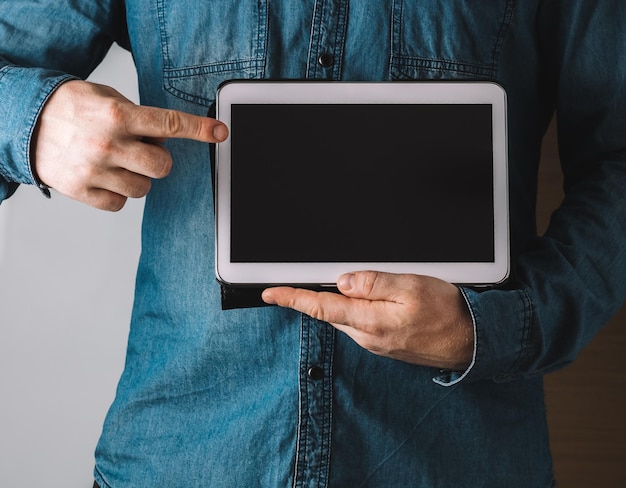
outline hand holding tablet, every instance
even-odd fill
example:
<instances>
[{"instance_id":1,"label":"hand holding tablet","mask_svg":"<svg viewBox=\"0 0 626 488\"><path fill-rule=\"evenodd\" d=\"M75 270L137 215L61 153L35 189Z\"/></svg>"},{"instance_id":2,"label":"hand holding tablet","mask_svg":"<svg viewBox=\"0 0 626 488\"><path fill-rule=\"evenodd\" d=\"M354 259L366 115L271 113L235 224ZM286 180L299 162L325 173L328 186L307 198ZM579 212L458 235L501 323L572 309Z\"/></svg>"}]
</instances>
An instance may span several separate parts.
<instances>
[{"instance_id":1,"label":"hand holding tablet","mask_svg":"<svg viewBox=\"0 0 626 488\"><path fill-rule=\"evenodd\" d=\"M268 303L291 308L328 323L349 336L358 344L373 353L410 363L451 370L464 370L471 364L474 348L474 333L471 315L459 289L455 286L436 278L413 275L398 275L379 272L367 271L343 275L337 283L340 294L285 287L271 288L263 291L263 298Z\"/></svg>"}]
</instances>

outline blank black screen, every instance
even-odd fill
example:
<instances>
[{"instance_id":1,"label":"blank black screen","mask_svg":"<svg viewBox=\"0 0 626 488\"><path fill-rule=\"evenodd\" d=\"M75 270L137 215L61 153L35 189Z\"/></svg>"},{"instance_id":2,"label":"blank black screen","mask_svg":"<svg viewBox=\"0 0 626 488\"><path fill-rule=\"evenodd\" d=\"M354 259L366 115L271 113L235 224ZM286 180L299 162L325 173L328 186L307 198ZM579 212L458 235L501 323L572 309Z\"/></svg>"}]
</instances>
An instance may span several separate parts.
<instances>
[{"instance_id":1,"label":"blank black screen","mask_svg":"<svg viewBox=\"0 0 626 488\"><path fill-rule=\"evenodd\" d=\"M493 161L491 105L397 105L238 104L231 107L231 262L494 262Z\"/></svg>"}]
</instances>

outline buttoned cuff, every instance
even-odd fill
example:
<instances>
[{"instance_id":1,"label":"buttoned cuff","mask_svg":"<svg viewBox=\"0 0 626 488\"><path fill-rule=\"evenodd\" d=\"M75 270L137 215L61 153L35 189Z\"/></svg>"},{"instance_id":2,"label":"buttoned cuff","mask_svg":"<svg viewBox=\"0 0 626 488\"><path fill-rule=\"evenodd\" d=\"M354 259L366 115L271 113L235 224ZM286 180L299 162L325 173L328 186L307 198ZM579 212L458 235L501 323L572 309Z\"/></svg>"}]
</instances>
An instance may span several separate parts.
<instances>
[{"instance_id":1,"label":"buttoned cuff","mask_svg":"<svg viewBox=\"0 0 626 488\"><path fill-rule=\"evenodd\" d=\"M23 68L10 65L6 65L0 69L0 99L3 105L3 115L0 119L0 201L12 194L19 183L38 185L44 194L45 186L38 181L32 169L30 152L32 136L39 116L44 105L49 97L60 84L76 77L60 72L36 68Z\"/></svg>"},{"instance_id":2,"label":"buttoned cuff","mask_svg":"<svg viewBox=\"0 0 626 488\"><path fill-rule=\"evenodd\" d=\"M474 326L474 352L470 366L464 371L443 371L432 380L441 386L452 386L462 381L492 380L498 382L509 381L519 375L520 370L531 353L530 334L532 319L532 306L529 296L522 290L503 290L493 289L482 291L466 288L460 288L469 308Z\"/></svg>"}]
</instances>

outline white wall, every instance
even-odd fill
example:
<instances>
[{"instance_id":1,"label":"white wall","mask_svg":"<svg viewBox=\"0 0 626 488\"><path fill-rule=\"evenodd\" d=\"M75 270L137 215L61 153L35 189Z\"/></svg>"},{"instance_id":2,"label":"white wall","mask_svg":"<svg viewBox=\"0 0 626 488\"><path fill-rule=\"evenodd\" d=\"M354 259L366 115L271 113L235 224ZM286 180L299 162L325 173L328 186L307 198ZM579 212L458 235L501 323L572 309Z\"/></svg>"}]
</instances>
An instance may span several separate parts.
<instances>
[{"instance_id":1,"label":"white wall","mask_svg":"<svg viewBox=\"0 0 626 488\"><path fill-rule=\"evenodd\" d=\"M21 187L14 196L0 205L0 487L92 488L93 453L105 414L113 398L116 384L123 366L136 265L140 249L139 235L143 200L130 201L120 213L109 213L92 209L56 194L48 201L33 187ZM136 77L130 56L115 45L106 60L91 77L92 81L112 85L130 99L137 101Z\"/></svg>"}]
</instances>

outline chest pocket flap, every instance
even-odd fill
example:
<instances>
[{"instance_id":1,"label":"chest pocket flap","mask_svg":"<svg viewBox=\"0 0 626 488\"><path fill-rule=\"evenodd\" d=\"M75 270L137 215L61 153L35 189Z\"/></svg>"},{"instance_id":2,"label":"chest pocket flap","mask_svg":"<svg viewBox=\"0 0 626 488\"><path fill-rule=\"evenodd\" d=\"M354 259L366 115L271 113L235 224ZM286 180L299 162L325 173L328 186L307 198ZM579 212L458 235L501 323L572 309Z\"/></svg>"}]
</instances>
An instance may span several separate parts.
<instances>
[{"instance_id":1,"label":"chest pocket flap","mask_svg":"<svg viewBox=\"0 0 626 488\"><path fill-rule=\"evenodd\" d=\"M423 0L419 1L405 0L393 0L391 75L393 79L423 79L442 78L495 79L499 53L514 13L515 0L494 0L486 3L473 0Z\"/></svg>"},{"instance_id":2,"label":"chest pocket flap","mask_svg":"<svg viewBox=\"0 0 626 488\"><path fill-rule=\"evenodd\" d=\"M157 0L165 89L176 96L188 101L208 106L214 102L216 88L225 80L259 78L264 74L267 30L267 0L189 0L185 1L169 0Z\"/></svg>"}]
</instances>

